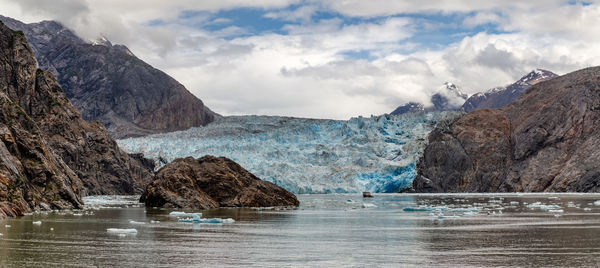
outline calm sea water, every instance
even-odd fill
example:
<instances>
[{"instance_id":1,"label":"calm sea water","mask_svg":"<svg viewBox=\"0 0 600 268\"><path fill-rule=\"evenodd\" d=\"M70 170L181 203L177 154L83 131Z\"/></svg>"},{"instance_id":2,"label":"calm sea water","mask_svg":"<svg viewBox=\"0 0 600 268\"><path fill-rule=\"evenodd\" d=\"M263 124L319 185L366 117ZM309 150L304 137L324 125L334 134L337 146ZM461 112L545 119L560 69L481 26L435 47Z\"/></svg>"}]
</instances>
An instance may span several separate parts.
<instances>
[{"instance_id":1,"label":"calm sea water","mask_svg":"<svg viewBox=\"0 0 600 268\"><path fill-rule=\"evenodd\" d=\"M384 194L365 200L357 195L300 195L301 207L291 210L263 209L217 209L203 212L205 218L234 218L236 223L222 224L203 224L181 223L169 215L169 210L147 209L136 203L137 197L93 197L87 199L88 208L82 211L56 212L29 215L19 218L0 221L0 266L48 267L53 266L185 267L208 266L225 267L234 266L269 267L378 267L437 266L446 267L519 266L554 267L597 267L600 263L600 201L600 195L557 194L461 195L420 195ZM108 228L136 228L137 234L114 234L107 232Z\"/></svg>"}]
</instances>

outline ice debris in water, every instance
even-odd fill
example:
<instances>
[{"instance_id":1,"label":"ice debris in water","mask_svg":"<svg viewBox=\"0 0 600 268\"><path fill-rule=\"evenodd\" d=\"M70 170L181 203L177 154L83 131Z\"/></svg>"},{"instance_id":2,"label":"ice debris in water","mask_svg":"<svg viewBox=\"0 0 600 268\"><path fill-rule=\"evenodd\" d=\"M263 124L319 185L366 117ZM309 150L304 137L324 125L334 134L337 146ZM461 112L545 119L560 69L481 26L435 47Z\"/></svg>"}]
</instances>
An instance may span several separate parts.
<instances>
[{"instance_id":1,"label":"ice debris in water","mask_svg":"<svg viewBox=\"0 0 600 268\"><path fill-rule=\"evenodd\" d=\"M202 213L189 213L177 211L174 211L169 213L169 216L174 217L184 217L188 216L199 215L199 217L202 217Z\"/></svg>"},{"instance_id":2,"label":"ice debris in water","mask_svg":"<svg viewBox=\"0 0 600 268\"><path fill-rule=\"evenodd\" d=\"M215 218L207 218L205 219L201 218L202 214L200 213L192 213L192 218L187 218L179 219L179 222L190 223L210 223L214 224L225 223L232 223L236 221L230 218L225 219Z\"/></svg>"},{"instance_id":3,"label":"ice debris in water","mask_svg":"<svg viewBox=\"0 0 600 268\"><path fill-rule=\"evenodd\" d=\"M137 234L137 230L132 228L128 229L114 228L108 228L107 231L108 233L119 234Z\"/></svg>"},{"instance_id":4,"label":"ice debris in water","mask_svg":"<svg viewBox=\"0 0 600 268\"><path fill-rule=\"evenodd\" d=\"M35 221L33 222L32 223L32 224L36 225L40 225L43 223L40 221Z\"/></svg>"},{"instance_id":5,"label":"ice debris in water","mask_svg":"<svg viewBox=\"0 0 600 268\"><path fill-rule=\"evenodd\" d=\"M352 118L346 121L296 118L267 116L234 116L219 118L206 126L193 128L183 131L151 135L143 137L123 139L118 141L119 147L129 152L138 152L155 161L157 168L179 157L213 155L229 157L260 178L274 183L294 193L342 193L367 191L372 192L395 192L409 186L416 175L415 165L426 144L426 136L438 121L457 116L453 111L441 113L418 113L395 116L388 115Z\"/></svg>"},{"instance_id":6,"label":"ice debris in water","mask_svg":"<svg viewBox=\"0 0 600 268\"><path fill-rule=\"evenodd\" d=\"M593 203L595 206L600 206L600 200L596 201Z\"/></svg>"},{"instance_id":7,"label":"ice debris in water","mask_svg":"<svg viewBox=\"0 0 600 268\"><path fill-rule=\"evenodd\" d=\"M5 224L5 228L11 228L12 226L7 224L6 226Z\"/></svg>"},{"instance_id":8,"label":"ice debris in water","mask_svg":"<svg viewBox=\"0 0 600 268\"><path fill-rule=\"evenodd\" d=\"M139 225L143 225L147 223L143 222L139 222L131 220L129 222L130 224Z\"/></svg>"},{"instance_id":9,"label":"ice debris in water","mask_svg":"<svg viewBox=\"0 0 600 268\"><path fill-rule=\"evenodd\" d=\"M362 206L362 208L376 208L377 206L375 204L369 203L363 203Z\"/></svg>"}]
</instances>

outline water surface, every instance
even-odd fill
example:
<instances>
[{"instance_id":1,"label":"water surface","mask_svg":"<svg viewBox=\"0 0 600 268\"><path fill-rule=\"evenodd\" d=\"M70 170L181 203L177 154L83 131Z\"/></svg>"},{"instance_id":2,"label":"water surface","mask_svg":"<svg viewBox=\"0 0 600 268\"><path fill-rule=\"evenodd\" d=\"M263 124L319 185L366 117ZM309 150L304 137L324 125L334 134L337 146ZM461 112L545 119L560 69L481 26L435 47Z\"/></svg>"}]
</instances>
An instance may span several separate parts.
<instances>
[{"instance_id":1,"label":"water surface","mask_svg":"<svg viewBox=\"0 0 600 268\"><path fill-rule=\"evenodd\" d=\"M171 210L147 209L136 203L137 197L95 197L86 199L87 209L80 211L42 213L0 221L0 266L113 266L178 267L193 266L312 267L413 266L470 267L493 266L596 267L600 260L600 201L595 205L600 195L555 194L461 195L421 195L381 194L367 200L357 195L336 195L300 195L301 206L297 209L220 209L201 211L205 218L233 218L237 222L229 224L201 224L181 223L168 215ZM106 232L108 228L137 229L137 234L114 234Z\"/></svg>"}]
</instances>

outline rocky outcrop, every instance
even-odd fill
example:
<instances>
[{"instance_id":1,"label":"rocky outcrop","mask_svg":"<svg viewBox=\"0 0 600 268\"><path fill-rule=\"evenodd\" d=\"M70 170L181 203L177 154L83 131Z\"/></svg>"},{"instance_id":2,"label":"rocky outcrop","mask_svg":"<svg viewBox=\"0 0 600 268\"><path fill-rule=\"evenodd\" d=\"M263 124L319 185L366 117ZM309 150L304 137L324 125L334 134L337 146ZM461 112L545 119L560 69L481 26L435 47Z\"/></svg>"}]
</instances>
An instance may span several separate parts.
<instances>
[{"instance_id":1,"label":"rocky outcrop","mask_svg":"<svg viewBox=\"0 0 600 268\"><path fill-rule=\"evenodd\" d=\"M148 185L140 201L149 207L189 208L200 209L205 209L221 207L258 207L281 206L296 206L300 203L294 195L282 188L272 183L261 180L231 160L224 157L205 156L196 160L191 157L177 159L161 168L158 172L155 180Z\"/></svg>"},{"instance_id":2,"label":"rocky outcrop","mask_svg":"<svg viewBox=\"0 0 600 268\"><path fill-rule=\"evenodd\" d=\"M206 124L213 121L217 115L206 107L201 100L192 95L185 87L169 76L135 57L125 46L111 44L107 39L100 42L89 43L81 39L57 22L45 21L39 23L25 24L12 19L0 16L0 20L13 29L22 30L29 40L37 58L41 68L51 71L55 76L70 100L86 121L97 120L105 126L114 138L123 138L185 129Z\"/></svg>"},{"instance_id":3,"label":"rocky outcrop","mask_svg":"<svg viewBox=\"0 0 600 268\"><path fill-rule=\"evenodd\" d=\"M442 124L429 135L429 143L417 166L418 174L413 183L413 188L418 192L562 192L570 191L579 192L600 192L600 108L600 66L575 72L547 81L536 84L527 90L517 101L500 109L482 109L467 114L455 121Z\"/></svg>"},{"instance_id":4,"label":"rocky outcrop","mask_svg":"<svg viewBox=\"0 0 600 268\"><path fill-rule=\"evenodd\" d=\"M83 120L78 112L70 103L53 77L51 73L38 69L36 61L23 33L19 31L13 31L2 24L0 28L0 196L0 217L20 215L31 210L48 209L77 208L81 207L81 197L90 194L131 194L141 191L141 185L145 185L151 178L151 174L146 171L134 175L132 170L137 168L135 163L129 160L129 156L121 151L105 129L99 123L89 123Z\"/></svg>"},{"instance_id":5,"label":"rocky outcrop","mask_svg":"<svg viewBox=\"0 0 600 268\"><path fill-rule=\"evenodd\" d=\"M552 72L541 69L536 69L527 74L517 81L516 82L505 87L498 87L482 93L477 93L469 97L463 105L460 110L466 112L470 112L478 109L491 108L499 108L510 104L523 94L523 92L531 86L544 81L549 80L558 76Z\"/></svg>"}]
</instances>

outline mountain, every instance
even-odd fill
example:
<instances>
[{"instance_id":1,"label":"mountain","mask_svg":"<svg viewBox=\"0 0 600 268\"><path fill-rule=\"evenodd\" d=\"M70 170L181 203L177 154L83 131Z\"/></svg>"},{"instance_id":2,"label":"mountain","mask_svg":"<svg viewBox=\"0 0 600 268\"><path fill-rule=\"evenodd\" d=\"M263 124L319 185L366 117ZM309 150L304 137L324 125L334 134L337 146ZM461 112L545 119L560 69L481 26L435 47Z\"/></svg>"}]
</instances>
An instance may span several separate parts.
<instances>
[{"instance_id":1,"label":"mountain","mask_svg":"<svg viewBox=\"0 0 600 268\"><path fill-rule=\"evenodd\" d=\"M190 93L185 87L163 72L156 69L137 58L124 45L114 45L104 38L88 43L57 22L49 21L27 24L0 15L0 20L11 28L23 31L29 41L41 68L51 71L55 76L73 105L78 109L85 120L96 120L102 123L115 138L119 138L182 130L192 127L204 125L214 120L217 115L205 106L202 101Z\"/></svg>"},{"instance_id":2,"label":"mountain","mask_svg":"<svg viewBox=\"0 0 600 268\"><path fill-rule=\"evenodd\" d=\"M469 112L474 110L486 108L499 108L509 104L516 100L528 88L540 82L554 78L558 76L554 73L546 70L537 69L532 71L514 83L505 87L498 87L483 93L477 93L468 98L461 108L461 111Z\"/></svg>"},{"instance_id":3,"label":"mountain","mask_svg":"<svg viewBox=\"0 0 600 268\"><path fill-rule=\"evenodd\" d=\"M398 115L411 112L428 111L453 111L458 110L468 97L468 95L464 94L457 86L447 81L442 88L437 91L434 95L432 95L430 100L433 105L432 107L428 107L426 108L424 104L414 102L410 102L404 105L397 107L390 115Z\"/></svg>"},{"instance_id":4,"label":"mountain","mask_svg":"<svg viewBox=\"0 0 600 268\"><path fill-rule=\"evenodd\" d=\"M524 92L515 102L498 109L479 109L438 126L428 137L429 142L417 166L417 176L413 182L413 189L419 192L600 192L600 108L600 66L581 70L543 82L536 83Z\"/></svg>"},{"instance_id":5,"label":"mountain","mask_svg":"<svg viewBox=\"0 0 600 268\"><path fill-rule=\"evenodd\" d=\"M82 196L94 194L128 194L141 193L142 187L152 179L152 174L136 160L131 158L120 149L103 126L96 122L89 123L82 119L78 111L69 101L51 73L37 68L37 64L32 50L27 43L24 33L20 31L13 31L0 22L0 217L21 215L27 212L38 210L82 208Z\"/></svg>"}]
</instances>

